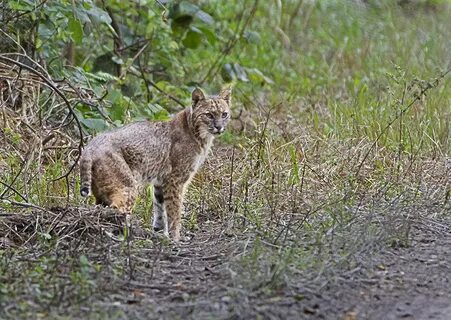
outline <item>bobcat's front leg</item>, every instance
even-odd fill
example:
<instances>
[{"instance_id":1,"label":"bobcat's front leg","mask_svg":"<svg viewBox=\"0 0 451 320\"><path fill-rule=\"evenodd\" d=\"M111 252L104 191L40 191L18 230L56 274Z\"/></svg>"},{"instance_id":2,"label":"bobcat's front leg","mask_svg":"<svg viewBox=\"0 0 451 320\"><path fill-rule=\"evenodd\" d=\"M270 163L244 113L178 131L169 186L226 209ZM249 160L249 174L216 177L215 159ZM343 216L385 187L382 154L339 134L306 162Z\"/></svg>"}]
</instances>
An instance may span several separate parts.
<instances>
[{"instance_id":1,"label":"bobcat's front leg","mask_svg":"<svg viewBox=\"0 0 451 320\"><path fill-rule=\"evenodd\" d=\"M164 202L165 208L167 215L167 224L169 231L170 235L175 242L178 242L180 239L181 223L182 207L183 196L184 190L183 185L169 185L165 188L164 197Z\"/></svg>"},{"instance_id":2,"label":"bobcat's front leg","mask_svg":"<svg viewBox=\"0 0 451 320\"><path fill-rule=\"evenodd\" d=\"M159 186L154 186L153 209L153 225L154 231L159 231L163 230L165 236L169 236L168 228L168 224L167 213L164 204L164 200L163 187Z\"/></svg>"}]
</instances>

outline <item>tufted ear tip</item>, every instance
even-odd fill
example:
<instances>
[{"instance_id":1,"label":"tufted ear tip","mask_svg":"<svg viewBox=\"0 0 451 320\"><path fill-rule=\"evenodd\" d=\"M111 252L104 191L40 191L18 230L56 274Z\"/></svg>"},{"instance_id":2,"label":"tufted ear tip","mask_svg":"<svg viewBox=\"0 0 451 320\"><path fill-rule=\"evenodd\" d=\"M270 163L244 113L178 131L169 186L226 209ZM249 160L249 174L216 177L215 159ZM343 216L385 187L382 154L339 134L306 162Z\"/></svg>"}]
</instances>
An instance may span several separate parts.
<instances>
[{"instance_id":1,"label":"tufted ear tip","mask_svg":"<svg viewBox=\"0 0 451 320\"><path fill-rule=\"evenodd\" d=\"M194 104L201 100L205 99L205 95L203 91L199 88L196 87L193 91L192 94L192 100Z\"/></svg>"},{"instance_id":2,"label":"tufted ear tip","mask_svg":"<svg viewBox=\"0 0 451 320\"><path fill-rule=\"evenodd\" d=\"M231 103L231 100L232 88L226 88L222 90L221 91L219 95L219 96L223 99L229 104Z\"/></svg>"}]
</instances>

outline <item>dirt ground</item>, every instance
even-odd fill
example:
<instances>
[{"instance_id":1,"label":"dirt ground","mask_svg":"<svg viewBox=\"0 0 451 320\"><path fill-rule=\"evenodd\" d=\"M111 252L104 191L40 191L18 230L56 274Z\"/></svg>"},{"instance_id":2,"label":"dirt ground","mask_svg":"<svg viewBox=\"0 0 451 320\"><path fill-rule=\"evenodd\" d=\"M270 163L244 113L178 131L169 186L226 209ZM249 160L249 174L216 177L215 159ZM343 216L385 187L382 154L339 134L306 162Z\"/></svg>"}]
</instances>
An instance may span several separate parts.
<instances>
[{"instance_id":1,"label":"dirt ground","mask_svg":"<svg viewBox=\"0 0 451 320\"><path fill-rule=\"evenodd\" d=\"M128 309L127 314L136 316L150 304L157 302L158 307L153 310L161 317L174 318L179 317L237 319L261 318L266 319L297 319L301 318L328 319L451 319L451 291L450 287L451 271L451 231L449 222L441 221L433 229L415 226L410 245L406 247L387 249L373 256L361 257L363 264L358 266L353 270L342 270L341 274L337 272L333 283L324 284L325 279L320 279L304 292L302 288L303 277L291 279L301 291L293 295L293 287L279 288L278 292L262 298L258 292L242 291L230 284L232 276L228 270L228 262L226 257L232 254L235 248L231 248L224 239L219 238L215 241L210 238L198 237L194 246L189 243L182 245L176 255L187 262L187 268L182 277L175 279L170 275L164 279L170 269L171 260L165 260L160 269L160 281L171 283L174 289L163 290L165 298L154 296L163 293L153 291L145 285L138 285L143 295L142 300ZM189 302L184 301L184 294L190 297Z\"/></svg>"},{"instance_id":2,"label":"dirt ground","mask_svg":"<svg viewBox=\"0 0 451 320\"><path fill-rule=\"evenodd\" d=\"M451 244L450 223L446 221L428 221L424 220L413 226L411 242L408 247L388 248L373 256L365 257L372 262L361 266L356 272L344 276L334 284L323 289L316 301L317 310L315 312L316 318L333 319L338 315L347 315L348 319L451 319L451 291L450 287L451 253L449 249Z\"/></svg>"},{"instance_id":3,"label":"dirt ground","mask_svg":"<svg viewBox=\"0 0 451 320\"><path fill-rule=\"evenodd\" d=\"M54 216L50 219L54 233L73 237L71 245L78 239L76 248L61 243L50 251L35 253L37 246L30 241L22 245L20 253L7 254L17 241L17 235L38 230L33 221L39 216L40 226L45 225L42 213L25 214L22 223L5 212L0 215L0 224L12 226L17 232L16 236L3 230L2 245L4 251L0 275L3 282L11 285L0 290L0 318L40 318L147 319L404 319L451 319L451 222L443 218L428 218L415 215L415 219L404 218L403 222L408 222L409 237L404 242L402 237L378 243L361 242L360 248L341 261L353 263L325 264L326 268L320 272L309 267L302 270L289 265L281 270L278 281L273 281L277 262L266 269L268 254L276 255L281 249L269 243L259 242L263 249L252 264L243 262L255 253L257 235L252 231L239 233L231 232L229 220L203 221L197 231L188 232L185 241L177 245L163 242L138 227L132 230L132 241L119 241L115 232L96 222L93 217L79 218L91 214L98 214L98 209L76 208L52 209ZM91 274L95 285L80 299L70 293L72 286L59 283L52 292L50 283L41 284L41 291L37 293L29 289L37 284L26 281L26 269L12 271L13 266L25 261L36 270L37 256L71 251L67 256L60 254L60 262L47 271L56 274L50 279L66 279L73 276L66 270L68 257L85 255L92 261L99 261L103 266L102 270ZM47 303L42 300L42 288L47 288L53 295ZM79 231L84 231L86 241L80 242ZM112 227L118 222L117 218L109 220ZM107 236L95 241L103 231ZM338 236L333 241L340 246ZM396 234L402 230L394 228Z\"/></svg>"}]
</instances>

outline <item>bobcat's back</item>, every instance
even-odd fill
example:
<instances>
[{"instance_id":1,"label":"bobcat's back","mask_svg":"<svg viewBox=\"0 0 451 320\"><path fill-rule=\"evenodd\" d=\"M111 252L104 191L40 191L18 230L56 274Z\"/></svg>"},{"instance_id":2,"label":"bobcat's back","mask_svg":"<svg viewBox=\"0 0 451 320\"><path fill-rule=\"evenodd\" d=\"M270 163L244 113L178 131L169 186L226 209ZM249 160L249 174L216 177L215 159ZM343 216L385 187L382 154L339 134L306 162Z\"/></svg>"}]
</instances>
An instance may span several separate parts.
<instances>
[{"instance_id":1,"label":"bobcat's back","mask_svg":"<svg viewBox=\"0 0 451 320\"><path fill-rule=\"evenodd\" d=\"M140 121L109 132L103 133L96 137L88 144L83 153L80 164L81 184L80 192L82 196L89 196L93 179L96 186L102 184L102 180L117 181L110 175L117 175L118 170L130 169L133 173L137 181L157 178L159 171L164 171L164 164L167 160L170 148L170 139L168 127L168 123L160 122L156 122ZM102 169L97 168L102 162ZM113 184L107 188L115 188ZM103 190L96 190L97 194ZM94 180L92 176L93 172L95 175Z\"/></svg>"}]
</instances>

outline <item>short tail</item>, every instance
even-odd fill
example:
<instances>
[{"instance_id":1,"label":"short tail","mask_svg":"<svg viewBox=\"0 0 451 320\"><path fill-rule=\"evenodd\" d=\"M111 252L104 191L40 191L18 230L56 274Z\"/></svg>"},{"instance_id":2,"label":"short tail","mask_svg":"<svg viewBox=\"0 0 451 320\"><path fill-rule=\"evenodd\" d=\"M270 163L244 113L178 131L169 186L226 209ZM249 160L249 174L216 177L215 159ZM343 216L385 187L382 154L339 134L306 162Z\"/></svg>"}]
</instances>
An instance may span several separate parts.
<instances>
[{"instance_id":1,"label":"short tail","mask_svg":"<svg viewBox=\"0 0 451 320\"><path fill-rule=\"evenodd\" d=\"M85 152L82 157L80 163L80 192L81 196L86 197L90 194L91 189L92 169L92 161L91 154L87 151L89 150L85 150Z\"/></svg>"}]
</instances>

